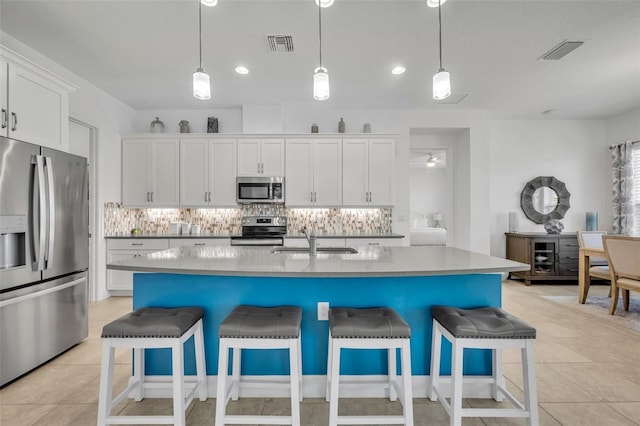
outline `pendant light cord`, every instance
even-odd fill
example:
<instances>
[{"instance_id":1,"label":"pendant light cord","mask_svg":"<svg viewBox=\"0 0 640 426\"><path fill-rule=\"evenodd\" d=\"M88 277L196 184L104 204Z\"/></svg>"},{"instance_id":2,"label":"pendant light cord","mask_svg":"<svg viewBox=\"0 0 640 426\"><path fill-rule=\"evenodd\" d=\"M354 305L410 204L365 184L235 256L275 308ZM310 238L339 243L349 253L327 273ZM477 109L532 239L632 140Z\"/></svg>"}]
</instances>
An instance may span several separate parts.
<instances>
[{"instance_id":1,"label":"pendant light cord","mask_svg":"<svg viewBox=\"0 0 640 426\"><path fill-rule=\"evenodd\" d=\"M202 21L201 17L202 5L202 1L198 0L199 6L199 64L200 64L199 69L201 72L202 68Z\"/></svg>"},{"instance_id":2,"label":"pendant light cord","mask_svg":"<svg viewBox=\"0 0 640 426\"><path fill-rule=\"evenodd\" d=\"M439 71L443 71L442 64L442 35L441 14L441 0L439 0L438 3L438 12L439 32L439 59L440 67Z\"/></svg>"},{"instance_id":3,"label":"pendant light cord","mask_svg":"<svg viewBox=\"0 0 640 426\"><path fill-rule=\"evenodd\" d=\"M321 1L318 1L319 19L319 60L320 68L322 68L322 31L321 10Z\"/></svg>"}]
</instances>

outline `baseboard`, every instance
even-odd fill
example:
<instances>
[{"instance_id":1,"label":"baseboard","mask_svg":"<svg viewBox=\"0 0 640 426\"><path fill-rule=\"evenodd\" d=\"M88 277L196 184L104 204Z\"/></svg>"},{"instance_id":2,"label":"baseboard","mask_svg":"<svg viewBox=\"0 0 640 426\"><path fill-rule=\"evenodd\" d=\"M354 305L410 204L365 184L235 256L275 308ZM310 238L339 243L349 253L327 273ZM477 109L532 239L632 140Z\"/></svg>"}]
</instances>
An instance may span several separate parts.
<instances>
[{"instance_id":1,"label":"baseboard","mask_svg":"<svg viewBox=\"0 0 640 426\"><path fill-rule=\"evenodd\" d=\"M388 396L385 386L372 386L373 383L382 383L386 376L378 375L359 375L357 376L341 376L340 396L354 398L383 398ZM288 376L243 376L249 383L240 388L240 397L289 397L289 389L284 386L259 386L263 383L276 382L286 384L289 380ZM463 398L488 398L492 397L491 376L473 376L464 379ZM154 386L145 391L145 397L154 398L171 398L171 376L146 376L146 381ZM307 398L325 398L326 375L303 375L303 395ZM426 398L429 379L428 375L412 377L413 398ZM207 375L208 395L211 399L216 397L217 376ZM440 376L443 395L450 396L450 376ZM188 376L188 380L193 380L195 376ZM167 384L166 388L157 386Z\"/></svg>"}]
</instances>

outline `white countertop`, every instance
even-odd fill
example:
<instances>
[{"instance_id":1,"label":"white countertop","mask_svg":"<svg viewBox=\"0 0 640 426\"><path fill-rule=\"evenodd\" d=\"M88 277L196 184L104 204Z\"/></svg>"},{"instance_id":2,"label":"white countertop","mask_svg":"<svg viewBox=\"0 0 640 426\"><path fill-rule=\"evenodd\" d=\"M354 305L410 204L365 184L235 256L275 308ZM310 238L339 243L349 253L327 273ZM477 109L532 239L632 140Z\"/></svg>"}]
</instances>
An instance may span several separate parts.
<instances>
[{"instance_id":1,"label":"white countertop","mask_svg":"<svg viewBox=\"0 0 640 426\"><path fill-rule=\"evenodd\" d=\"M195 247L179 247L107 264L107 269L162 273L275 277L283 276L306 277L398 276L447 275L510 272L529 270L529 265L500 258L449 247L356 247L358 254L328 254L320 253L314 258L305 253L295 254L271 254L272 247L222 247L199 246Z\"/></svg>"}]
</instances>

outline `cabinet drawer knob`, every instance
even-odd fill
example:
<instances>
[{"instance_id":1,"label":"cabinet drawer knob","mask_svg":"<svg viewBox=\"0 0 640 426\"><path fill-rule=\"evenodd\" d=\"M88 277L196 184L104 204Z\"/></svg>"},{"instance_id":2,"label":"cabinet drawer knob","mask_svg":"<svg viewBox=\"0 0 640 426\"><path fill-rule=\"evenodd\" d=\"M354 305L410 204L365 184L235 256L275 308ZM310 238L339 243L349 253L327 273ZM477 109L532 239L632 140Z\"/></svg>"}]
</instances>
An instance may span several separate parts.
<instances>
[{"instance_id":1,"label":"cabinet drawer knob","mask_svg":"<svg viewBox=\"0 0 640 426\"><path fill-rule=\"evenodd\" d=\"M207 244L203 243L194 243L194 246L204 246Z\"/></svg>"},{"instance_id":2,"label":"cabinet drawer knob","mask_svg":"<svg viewBox=\"0 0 640 426\"><path fill-rule=\"evenodd\" d=\"M2 115L1 122L2 120L1 126L3 129L7 127L8 125L8 117L7 110L3 108L1 111L2 111Z\"/></svg>"},{"instance_id":3,"label":"cabinet drawer knob","mask_svg":"<svg viewBox=\"0 0 640 426\"><path fill-rule=\"evenodd\" d=\"M145 244L143 243L133 243L130 245L135 246L142 246Z\"/></svg>"}]
</instances>

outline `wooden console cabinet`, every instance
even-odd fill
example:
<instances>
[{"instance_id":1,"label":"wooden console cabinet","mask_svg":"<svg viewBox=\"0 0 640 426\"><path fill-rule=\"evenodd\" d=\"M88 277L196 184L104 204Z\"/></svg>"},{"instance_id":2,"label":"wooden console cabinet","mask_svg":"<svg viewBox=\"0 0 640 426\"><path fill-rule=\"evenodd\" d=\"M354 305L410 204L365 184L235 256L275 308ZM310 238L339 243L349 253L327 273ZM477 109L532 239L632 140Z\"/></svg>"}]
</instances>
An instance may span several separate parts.
<instances>
[{"instance_id":1,"label":"wooden console cabinet","mask_svg":"<svg viewBox=\"0 0 640 426\"><path fill-rule=\"evenodd\" d=\"M509 276L524 279L525 285L529 285L534 281L545 281L578 280L578 261L579 251L576 233L551 234L543 233L506 233L506 255L507 259L529 264L532 268L528 271L512 272Z\"/></svg>"}]
</instances>

